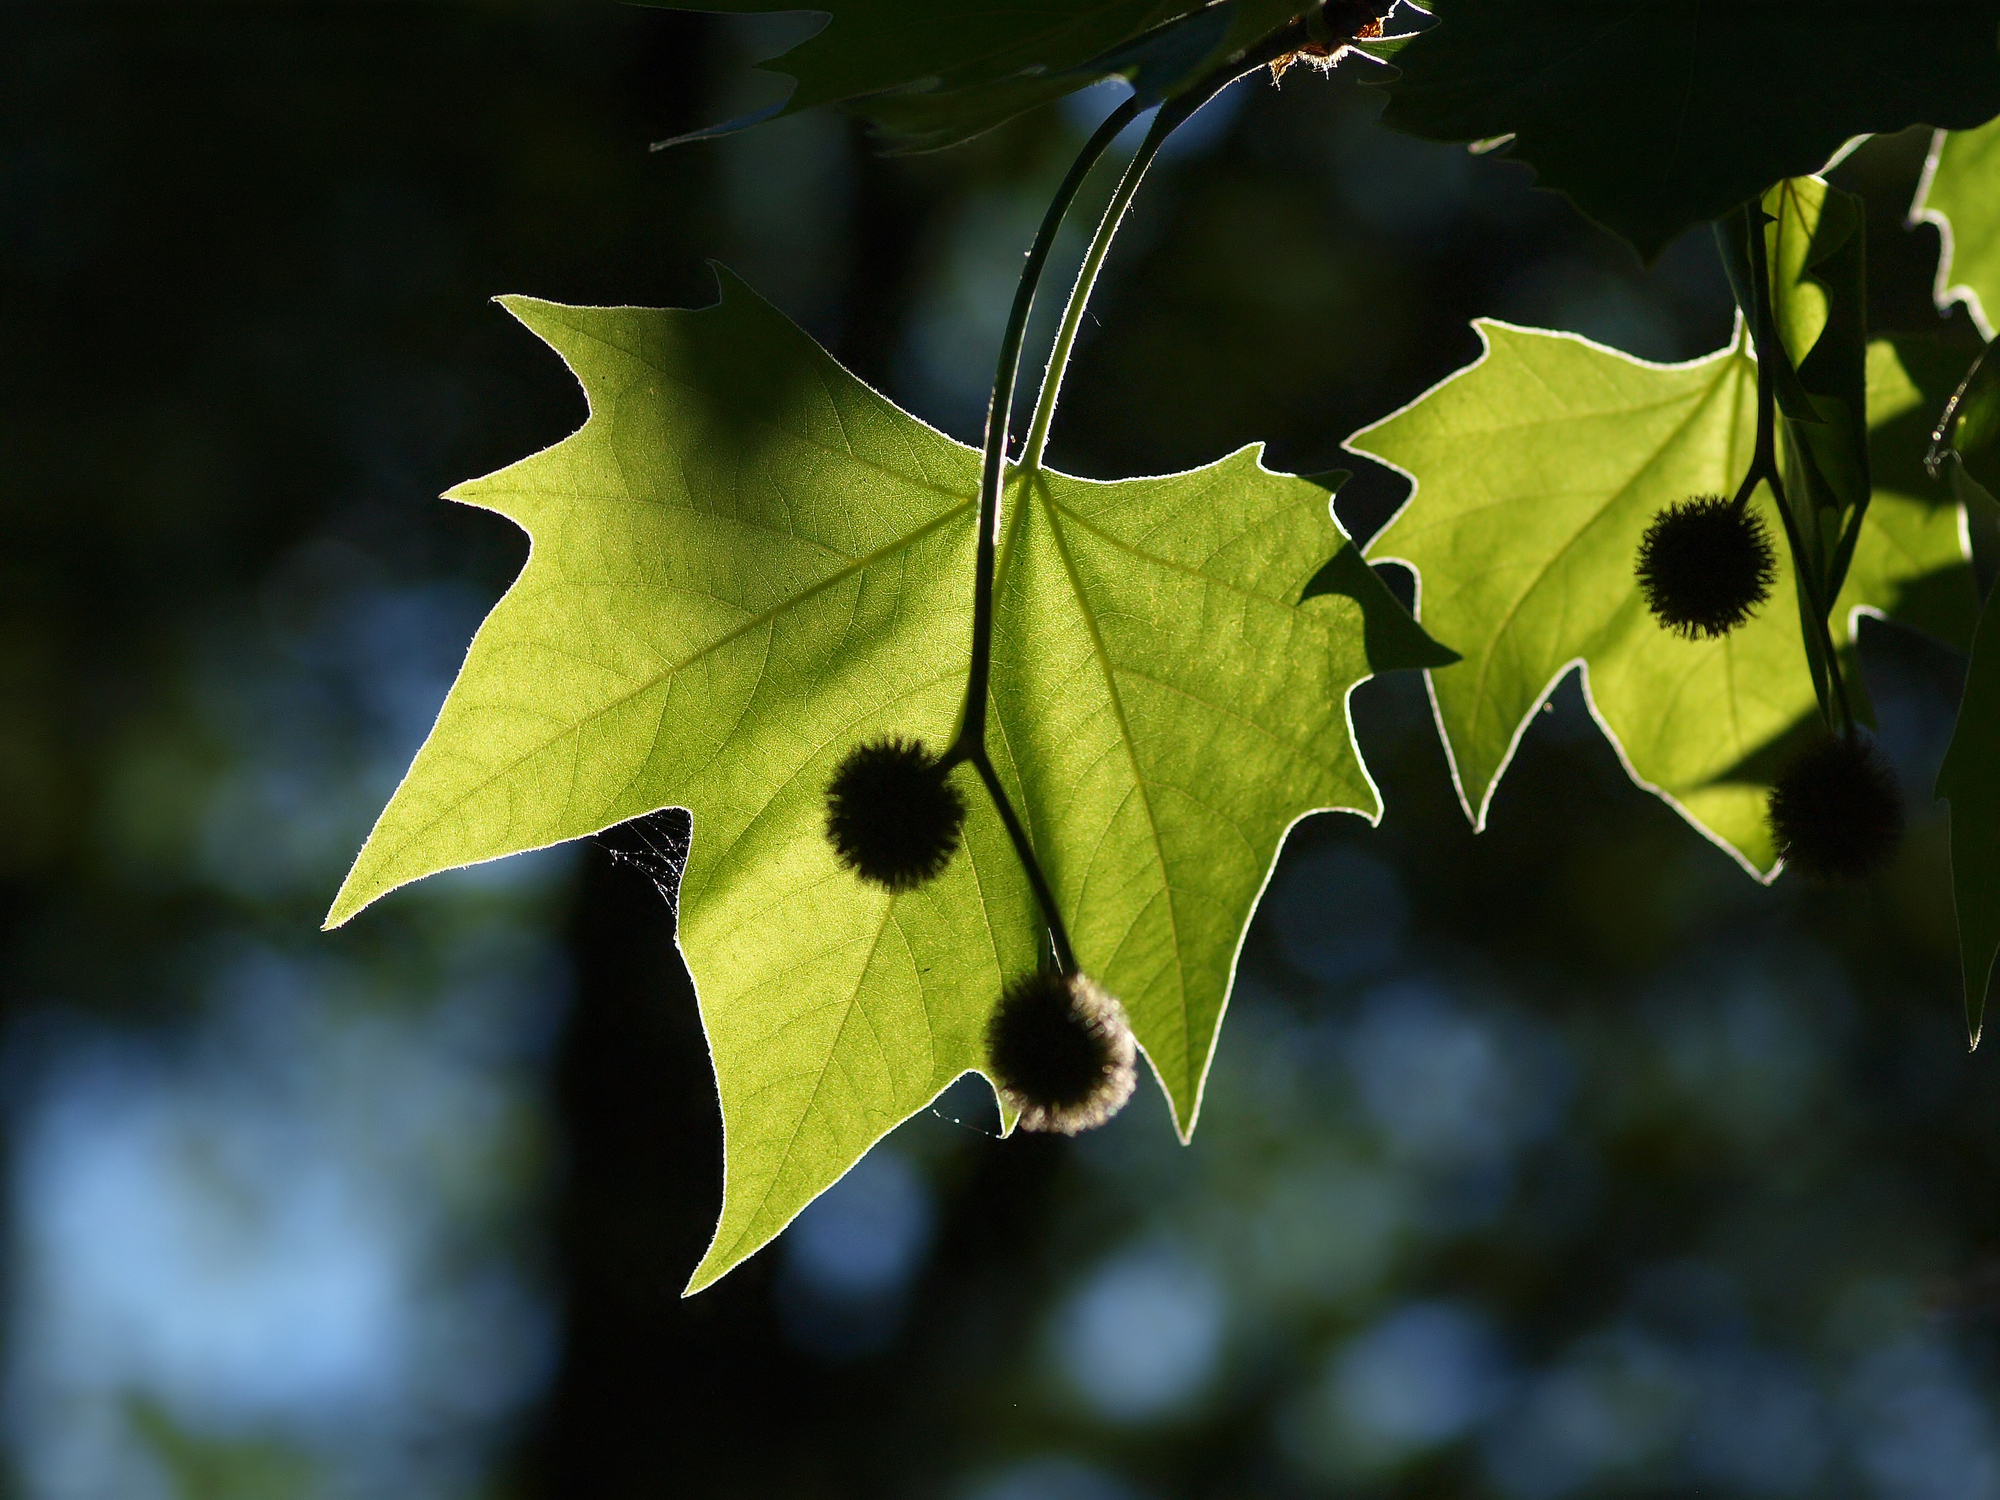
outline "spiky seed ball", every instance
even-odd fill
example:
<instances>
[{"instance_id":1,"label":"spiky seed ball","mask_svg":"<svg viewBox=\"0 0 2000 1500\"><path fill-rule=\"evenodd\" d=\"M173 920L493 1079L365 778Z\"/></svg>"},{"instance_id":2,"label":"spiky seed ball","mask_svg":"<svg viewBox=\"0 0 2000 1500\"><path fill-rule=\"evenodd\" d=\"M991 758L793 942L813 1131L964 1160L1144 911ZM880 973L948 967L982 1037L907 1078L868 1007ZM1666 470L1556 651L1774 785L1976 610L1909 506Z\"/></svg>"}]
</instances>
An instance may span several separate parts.
<instances>
[{"instance_id":1,"label":"spiky seed ball","mask_svg":"<svg viewBox=\"0 0 2000 1500\"><path fill-rule=\"evenodd\" d=\"M1903 802L1893 772L1877 750L1859 738L1827 739L1802 754L1786 769L1774 788L1768 804L1769 824L1778 850L1789 866L1816 880L1857 880L1883 868L1897 847L1903 830Z\"/></svg>"},{"instance_id":2,"label":"spiky seed ball","mask_svg":"<svg viewBox=\"0 0 2000 1500\"><path fill-rule=\"evenodd\" d=\"M1693 496L1669 505L1654 518L1641 540L1635 571L1649 607L1662 626L1688 639L1721 637L1743 624L1768 597L1776 576L1776 556L1762 518L1718 495Z\"/></svg>"},{"instance_id":3,"label":"spiky seed ball","mask_svg":"<svg viewBox=\"0 0 2000 1500\"><path fill-rule=\"evenodd\" d=\"M943 872L958 848L966 812L964 799L920 740L893 736L856 746L841 762L828 785L826 833L841 863L866 880L895 892L913 889Z\"/></svg>"},{"instance_id":4,"label":"spiky seed ball","mask_svg":"<svg viewBox=\"0 0 2000 1500\"><path fill-rule=\"evenodd\" d=\"M1121 1003L1087 977L1040 970L1010 980L988 1027L988 1060L1003 1097L1019 1109L1022 1129L1073 1135L1104 1123L1123 1106L1135 1088L1135 1042Z\"/></svg>"}]
</instances>

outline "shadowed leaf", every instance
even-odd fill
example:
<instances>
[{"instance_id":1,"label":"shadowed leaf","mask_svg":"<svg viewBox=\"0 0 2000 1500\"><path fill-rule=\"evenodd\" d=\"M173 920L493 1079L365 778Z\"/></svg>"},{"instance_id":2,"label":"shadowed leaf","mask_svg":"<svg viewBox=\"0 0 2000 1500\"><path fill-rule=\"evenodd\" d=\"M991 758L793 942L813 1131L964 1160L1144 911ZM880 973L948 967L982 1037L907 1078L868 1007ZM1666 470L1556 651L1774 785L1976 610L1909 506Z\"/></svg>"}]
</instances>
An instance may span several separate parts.
<instances>
[{"instance_id":1,"label":"shadowed leaf","mask_svg":"<svg viewBox=\"0 0 2000 1500\"><path fill-rule=\"evenodd\" d=\"M1750 0L1723 7L1700 0L1425 0L1441 23L1400 47L1384 124L1428 139L1472 142L1512 135L1509 152L1534 168L1541 186L1566 194L1587 216L1624 237L1649 261L1686 228L1721 216L1783 178L1812 174L1851 136L1895 131L1917 123L1964 130L2000 114L2000 0L1909 0L1895 7L1849 0Z\"/></svg>"},{"instance_id":2,"label":"shadowed leaf","mask_svg":"<svg viewBox=\"0 0 2000 1500\"><path fill-rule=\"evenodd\" d=\"M774 61L796 83L782 107L696 133L704 136L825 105L839 105L872 120L894 147L923 150L957 143L1023 112L1115 75L1126 77L1150 100L1170 97L1224 58L1282 26L1300 12L1296 0L1058 0L1037 4L1016 0L973 6L950 0L824 0L813 8L830 14L827 26ZM699 9L740 13L767 13L802 8L776 0L704 0Z\"/></svg>"}]
</instances>

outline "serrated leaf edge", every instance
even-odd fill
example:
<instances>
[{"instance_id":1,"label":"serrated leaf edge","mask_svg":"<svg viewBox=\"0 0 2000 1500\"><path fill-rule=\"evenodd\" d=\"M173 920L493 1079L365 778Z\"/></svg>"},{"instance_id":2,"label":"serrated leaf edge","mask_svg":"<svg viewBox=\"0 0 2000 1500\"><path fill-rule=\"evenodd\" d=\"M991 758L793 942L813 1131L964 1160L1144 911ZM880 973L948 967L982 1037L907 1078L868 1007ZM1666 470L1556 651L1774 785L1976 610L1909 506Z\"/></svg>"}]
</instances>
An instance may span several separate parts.
<instances>
[{"instance_id":1,"label":"serrated leaf edge","mask_svg":"<svg viewBox=\"0 0 2000 1500\"><path fill-rule=\"evenodd\" d=\"M1992 342L1996 334L1995 326L1977 291L1967 283L1952 284L1951 277L1955 246L1954 232L1949 215L1928 205L1928 200L1950 130L1939 129L1934 132L1906 221L1911 228L1923 222L1935 226L1940 236L1940 252L1933 287L1933 301L1941 314L1948 314L1954 304L1963 303L1982 339Z\"/></svg>"},{"instance_id":2,"label":"serrated leaf edge","mask_svg":"<svg viewBox=\"0 0 2000 1500\"><path fill-rule=\"evenodd\" d=\"M1356 767L1372 803L1372 808L1328 806L1304 809L1291 819L1280 834L1262 880L1250 902L1231 955L1222 1002L1205 1047L1203 1063L1185 1123L1180 1120L1178 1106L1161 1073L1148 1053L1147 1064L1164 1096L1180 1142L1189 1144L1196 1129L1222 1031L1235 993L1241 958L1255 916L1273 880L1292 832L1305 819L1325 813L1349 813L1362 817L1372 827L1379 825L1385 809L1378 783L1364 753L1354 724L1352 697L1356 690L1379 673L1370 671L1349 684L1342 695L1342 720ZM531 566L538 543L532 530L499 509L465 493L470 489L551 452L581 435L596 416L596 404L588 384L555 345L521 317L518 306L532 303L570 311L573 305L525 295L511 294L492 298L558 359L584 395L585 419L564 436L489 473L463 481L442 493L441 498L500 516L528 537L529 552L517 573L486 613L488 618ZM1272 469L1263 461L1268 445L1257 441L1213 461L1168 474L1131 476L1108 484L1140 483L1186 477L1247 453L1259 474L1278 479L1302 480L1326 491L1326 514L1342 546L1354 546L1365 562L1365 550L1345 531L1333 507L1333 491L1312 478ZM807 1205L803 1204L751 1252L732 1260L725 1266L704 1272L726 1220L728 1190L726 1173L722 1198L711 1238L682 1292L684 1298L706 1288L777 1238ZM351 866L321 928L328 931L345 924L380 899L429 877L419 876L393 884L348 907L348 892L355 873ZM716 277L718 294L715 301L691 308L660 309L628 304L601 310L701 312L720 307L734 289L755 298L755 290L719 262L709 262ZM979 1075L994 1091L1004 1136L1012 1133L1017 1116L1000 1096L992 1078L983 1069L972 1068L949 1079L912 1114L934 1105L937 1098L970 1072ZM578 841L617 824L608 822L603 828L441 868L428 874L439 874ZM843 365L842 370L872 394L938 436L962 447L967 446L900 406ZM420 749L382 808L356 856L357 866L405 783L415 771ZM846 1176L863 1157L904 1121L898 1120L885 1127L821 1193ZM705 1024L702 1031L712 1077L717 1076L712 1045ZM722 1127L724 1157L727 1161L728 1120L726 1112L718 1111ZM676 955L686 964L677 929L672 940ZM699 1006L699 983L690 964L688 968ZM1007 475L1010 486L1020 480L1019 470ZM1385 589L1385 602L1391 607L1399 607ZM680 805L669 801L656 811ZM1291 607L1303 608L1308 601L1300 600ZM424 743L436 730L435 721ZM466 650L469 656L473 641L469 639ZM692 836L699 837L699 829L691 829Z\"/></svg>"},{"instance_id":3,"label":"serrated leaf edge","mask_svg":"<svg viewBox=\"0 0 2000 1500\"><path fill-rule=\"evenodd\" d=\"M1781 859L1767 872L1696 817L1668 791L1641 776L1619 738L1596 705L1585 657L1575 656L1558 666L1518 723L1477 808L1468 795L1437 696L1433 672L1450 668L1424 668L1426 693L1457 799L1475 833L1485 832L1492 803L1530 725L1572 669L1577 669L1586 706L1631 781L1672 808L1691 828L1730 857L1760 884L1770 885L1785 868ZM1664 371L1692 369L1738 356L1752 348L1747 327L1739 310L1729 345L1693 359L1668 362L1647 360L1578 333L1523 325L1496 318L1476 318L1470 324L1482 343L1475 360L1445 376L1400 407L1360 429L1341 442L1342 449L1392 470L1410 482L1410 493L1374 534L1380 537L1416 502L1421 483L1416 474L1357 445L1357 441L1417 407L1443 388L1479 369L1494 353L1488 329L1567 340L1645 368ZM1361 552L1369 562L1394 562L1408 569L1416 580L1412 614L1422 624L1423 576L1415 563L1392 554L1373 555L1372 540Z\"/></svg>"},{"instance_id":4,"label":"serrated leaf edge","mask_svg":"<svg viewBox=\"0 0 2000 1500\"><path fill-rule=\"evenodd\" d=\"M1242 953L1258 910L1281 861L1286 844L1296 827L1308 818L1331 813L1344 813L1362 817L1370 828L1378 827L1386 811L1379 785L1364 753L1353 719L1352 700L1355 691L1380 674L1372 670L1350 684L1342 695L1342 719L1354 761L1373 804L1372 809L1330 805L1305 809L1288 822L1280 834L1262 880L1252 898L1230 958L1223 999L1206 1046L1203 1063L1184 1124L1179 1107L1160 1070L1143 1044L1138 1047L1165 1099L1180 1144L1189 1145L1197 1127L1220 1038L1235 992ZM1215 460L1167 475L1132 476L1110 481L1083 481L1097 485L1123 485L1186 477L1248 454L1257 472L1271 478L1300 480L1324 489L1317 478L1271 469L1264 462L1267 443L1254 441ZM1348 534L1334 507L1335 490L1327 489L1326 515L1337 536L1366 560L1365 549ZM1009 473L1006 483L1011 487L1020 476L1019 471ZM1302 599L1289 606L1298 610L1310 602ZM1390 606L1401 607L1384 587Z\"/></svg>"}]
</instances>

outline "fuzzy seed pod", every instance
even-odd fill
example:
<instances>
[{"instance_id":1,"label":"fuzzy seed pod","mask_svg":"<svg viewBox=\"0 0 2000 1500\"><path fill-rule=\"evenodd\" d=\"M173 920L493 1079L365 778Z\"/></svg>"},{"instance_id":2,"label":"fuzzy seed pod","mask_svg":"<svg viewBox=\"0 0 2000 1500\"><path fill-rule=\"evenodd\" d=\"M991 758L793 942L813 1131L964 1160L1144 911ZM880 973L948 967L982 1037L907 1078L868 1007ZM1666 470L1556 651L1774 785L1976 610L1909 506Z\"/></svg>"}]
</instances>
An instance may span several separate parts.
<instances>
[{"instance_id":1,"label":"fuzzy seed pod","mask_svg":"<svg viewBox=\"0 0 2000 1500\"><path fill-rule=\"evenodd\" d=\"M1019 1109L1022 1129L1073 1135L1104 1123L1123 1106L1135 1088L1135 1041L1121 1003L1087 977L1037 970L1009 981L986 1034L989 1064L1004 1098Z\"/></svg>"},{"instance_id":2,"label":"fuzzy seed pod","mask_svg":"<svg viewBox=\"0 0 2000 1500\"><path fill-rule=\"evenodd\" d=\"M1662 626L1688 639L1721 637L1743 624L1768 597L1776 576L1776 556L1762 518L1720 496L1695 496L1669 505L1656 516L1641 540L1635 572L1649 607Z\"/></svg>"},{"instance_id":3,"label":"fuzzy seed pod","mask_svg":"<svg viewBox=\"0 0 2000 1500\"><path fill-rule=\"evenodd\" d=\"M958 847L967 810L964 799L920 740L890 737L855 747L841 762L828 785L826 833L841 863L864 879L895 892L908 891L936 877L946 868Z\"/></svg>"},{"instance_id":4,"label":"fuzzy seed pod","mask_svg":"<svg viewBox=\"0 0 2000 1500\"><path fill-rule=\"evenodd\" d=\"M1895 851L1903 830L1903 802L1892 770L1873 747L1857 737L1825 740L1798 757L1785 771L1772 791L1768 807L1769 823L1777 848L1788 866L1820 881L1861 879L1884 867Z\"/></svg>"}]
</instances>

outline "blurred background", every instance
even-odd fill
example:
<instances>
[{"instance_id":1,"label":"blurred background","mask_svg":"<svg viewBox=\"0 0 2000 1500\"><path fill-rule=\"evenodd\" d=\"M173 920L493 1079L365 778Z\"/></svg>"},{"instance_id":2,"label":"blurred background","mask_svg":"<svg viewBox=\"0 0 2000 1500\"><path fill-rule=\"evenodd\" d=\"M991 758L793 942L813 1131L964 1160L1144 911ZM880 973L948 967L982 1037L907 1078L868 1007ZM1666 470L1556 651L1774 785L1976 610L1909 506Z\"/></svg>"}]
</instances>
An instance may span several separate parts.
<instances>
[{"instance_id":1,"label":"blurred background","mask_svg":"<svg viewBox=\"0 0 2000 1500\"><path fill-rule=\"evenodd\" d=\"M1636 1496L2000 1497L2000 1101L1993 1050L1965 1054L1941 823L1926 815L1890 874L1852 891L1759 885L1624 777L1568 681L1530 731L1480 838L1465 825L1415 676L1364 685L1353 710L1390 813L1302 824L1253 926L1195 1144L1177 1146L1156 1088L1090 1138L996 1140L990 1094L965 1082L895 1133L764 1253L695 1300L677 1295L713 1226L721 1175L714 1090L667 902L598 844L426 881L330 936L316 930L338 880L429 724L472 631L526 553L507 522L433 497L572 431L581 392L490 296L696 306L714 295L707 257L731 264L879 389L972 441L1013 276L1048 190L1116 92L1101 88L947 154L885 161L841 118L814 115L654 155L645 146L771 97L748 64L799 31L580 0L343 3L0 6L0 1493L42 1500L746 1496L1056 1500ZM1342 439L1474 357L1473 315L1572 329L1658 360L1706 353L1730 333L1727 289L1700 234L1647 270L1509 163L1381 133L1364 74L1243 83L1197 116L1153 175L1101 288L1055 436L1054 462L1099 477L1174 470L1264 438L1274 467L1327 469ZM1864 641L1866 673L1913 806L1926 810L1963 664L1951 652L1883 626ZM1878 328L1930 327L1935 232L1901 227L1924 142L1891 138L1841 168L1874 198L1869 259ZM1379 470L1342 491L1341 518L1365 536L1402 498Z\"/></svg>"}]
</instances>

